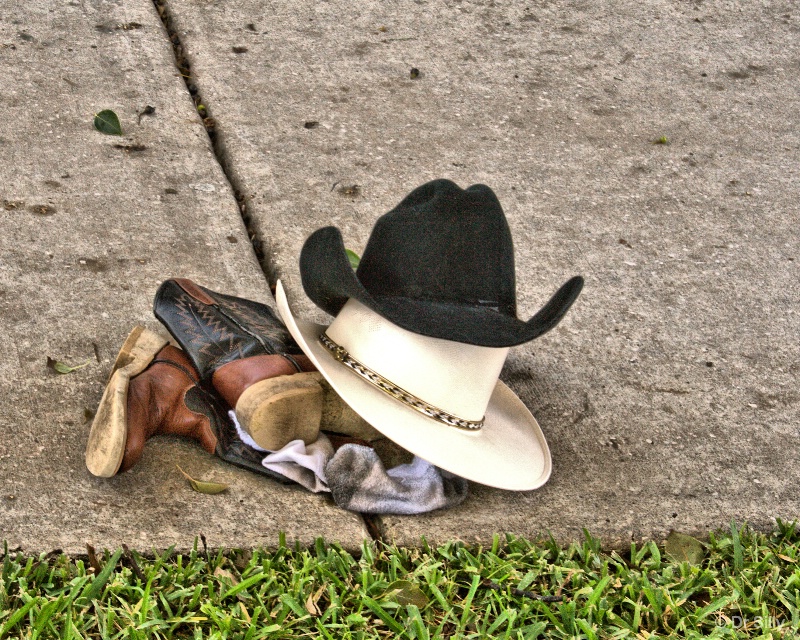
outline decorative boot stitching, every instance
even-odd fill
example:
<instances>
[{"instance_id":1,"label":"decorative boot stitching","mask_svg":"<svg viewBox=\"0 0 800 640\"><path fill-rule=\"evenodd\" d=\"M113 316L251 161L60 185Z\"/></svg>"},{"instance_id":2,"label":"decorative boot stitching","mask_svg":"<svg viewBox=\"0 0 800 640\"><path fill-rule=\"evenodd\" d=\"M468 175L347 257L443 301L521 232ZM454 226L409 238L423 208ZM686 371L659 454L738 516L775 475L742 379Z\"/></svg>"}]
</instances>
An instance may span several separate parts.
<instances>
[{"instance_id":1,"label":"decorative boot stitching","mask_svg":"<svg viewBox=\"0 0 800 640\"><path fill-rule=\"evenodd\" d=\"M302 368L287 352L298 354L302 352L275 314L270 308L257 302L225 296L196 285L198 289L206 295L211 302L200 300L180 286L174 286L172 306L173 310L172 319L178 340L185 348L190 347L193 354L194 365L204 372L211 372L223 364L257 354L258 347L267 355L283 355L297 371L301 372Z\"/></svg>"},{"instance_id":2,"label":"decorative boot stitching","mask_svg":"<svg viewBox=\"0 0 800 640\"><path fill-rule=\"evenodd\" d=\"M229 359L232 354L236 354L240 358L244 357L241 346L241 340L220 321L219 314L213 312L214 307L208 308L204 307L198 308L192 304L193 298L186 296L182 296L175 300L175 306L178 312L176 315L186 340L209 360L206 368L211 369L222 359Z\"/></svg>"},{"instance_id":3,"label":"decorative boot stitching","mask_svg":"<svg viewBox=\"0 0 800 640\"><path fill-rule=\"evenodd\" d=\"M238 319L231 315L225 310L218 305L215 305L216 310L222 315L228 319L242 331L256 340L268 354L272 355L275 354L275 350L272 346L267 344L261 336L255 333L241 323Z\"/></svg>"},{"instance_id":4,"label":"decorative boot stitching","mask_svg":"<svg viewBox=\"0 0 800 640\"><path fill-rule=\"evenodd\" d=\"M288 358L298 371L302 370L296 361L285 354L279 354L275 344L287 343L294 344L294 342L286 331L279 325L279 321L272 317L269 307L264 307L264 313L259 316L256 311L242 304L227 300L226 305L232 308L235 313L242 317L244 321L253 326L262 333L256 333L247 326L218 302L212 306L216 311L227 319L243 332L255 339L262 347L266 353L271 355L278 354ZM264 322L264 314L273 319L275 324L268 324ZM203 289L211 297L213 293Z\"/></svg>"},{"instance_id":5,"label":"decorative boot stitching","mask_svg":"<svg viewBox=\"0 0 800 640\"><path fill-rule=\"evenodd\" d=\"M187 295L183 295L176 300L176 306L179 311L178 316L182 321L182 325L192 344L211 345L215 346L225 341L232 343L237 337L219 320L218 316L205 307L196 307L193 303L194 299Z\"/></svg>"},{"instance_id":6,"label":"decorative boot stitching","mask_svg":"<svg viewBox=\"0 0 800 640\"><path fill-rule=\"evenodd\" d=\"M296 344L280 322L272 313L268 307L264 307L260 312L240 303L226 301L225 305L219 304L220 312L230 319L248 333L258 338L262 345L264 340L268 341L271 346L268 350L272 353L277 353L284 345L291 346ZM228 307L230 312L223 308Z\"/></svg>"},{"instance_id":7,"label":"decorative boot stitching","mask_svg":"<svg viewBox=\"0 0 800 640\"><path fill-rule=\"evenodd\" d=\"M296 344L284 326L272 310L267 306L257 302L214 293L201 287L211 298L215 299L220 309L225 315L233 320L234 316L238 316L237 324L244 323L274 345L272 349L274 353L278 352L282 346L295 346L300 351Z\"/></svg>"}]
</instances>

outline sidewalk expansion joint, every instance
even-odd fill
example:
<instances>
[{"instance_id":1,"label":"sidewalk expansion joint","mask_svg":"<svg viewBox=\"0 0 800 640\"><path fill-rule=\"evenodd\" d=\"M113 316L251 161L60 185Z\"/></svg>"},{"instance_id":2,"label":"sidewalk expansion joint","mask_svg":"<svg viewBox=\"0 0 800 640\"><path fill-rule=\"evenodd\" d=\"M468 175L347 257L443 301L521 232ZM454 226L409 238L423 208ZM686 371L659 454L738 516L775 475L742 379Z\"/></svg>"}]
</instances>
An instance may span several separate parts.
<instances>
[{"instance_id":1,"label":"sidewalk expansion joint","mask_svg":"<svg viewBox=\"0 0 800 640\"><path fill-rule=\"evenodd\" d=\"M359 514L361 515L368 533L372 540L381 542L384 541L384 527L382 519L380 515L372 514Z\"/></svg>"},{"instance_id":2,"label":"sidewalk expansion joint","mask_svg":"<svg viewBox=\"0 0 800 640\"><path fill-rule=\"evenodd\" d=\"M256 231L252 219L247 210L246 198L229 164L223 142L218 135L216 121L212 115L207 103L203 99L199 89L193 80L191 72L191 63L186 55L184 47L174 26L172 15L166 0L153 0L154 5L167 33L172 46L176 65L209 137L214 154L234 194L235 200L257 259L265 275L269 276L266 257L263 248L263 244Z\"/></svg>"}]
</instances>

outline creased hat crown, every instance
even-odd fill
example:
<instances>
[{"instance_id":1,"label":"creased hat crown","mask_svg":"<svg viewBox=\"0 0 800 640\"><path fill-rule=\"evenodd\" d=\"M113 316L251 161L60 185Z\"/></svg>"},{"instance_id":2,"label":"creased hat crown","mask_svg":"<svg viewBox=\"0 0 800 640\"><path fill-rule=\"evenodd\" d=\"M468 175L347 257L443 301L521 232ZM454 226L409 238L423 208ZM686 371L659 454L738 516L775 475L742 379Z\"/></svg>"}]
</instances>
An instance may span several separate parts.
<instances>
[{"instance_id":1,"label":"creased hat crown","mask_svg":"<svg viewBox=\"0 0 800 640\"><path fill-rule=\"evenodd\" d=\"M478 185L462 190L449 181L442 180L429 183L411 193L396 208L379 219L376 223L356 273L363 286L376 298L395 297L459 305L483 307L516 316L513 246L510 231L501 207L494 193L485 185Z\"/></svg>"},{"instance_id":2,"label":"creased hat crown","mask_svg":"<svg viewBox=\"0 0 800 640\"><path fill-rule=\"evenodd\" d=\"M334 227L320 228L308 238L301 253L300 268L304 288L309 298L335 317L350 297L354 298L404 329L427 336L482 346L507 347L526 342L542 334L557 324L580 293L584 281L579 276L569 280L533 318L527 322L517 319L513 243L505 215L494 193L486 185L474 185L465 190L448 180L435 180L415 189L399 205L376 222L356 273L350 268L340 231Z\"/></svg>"}]
</instances>

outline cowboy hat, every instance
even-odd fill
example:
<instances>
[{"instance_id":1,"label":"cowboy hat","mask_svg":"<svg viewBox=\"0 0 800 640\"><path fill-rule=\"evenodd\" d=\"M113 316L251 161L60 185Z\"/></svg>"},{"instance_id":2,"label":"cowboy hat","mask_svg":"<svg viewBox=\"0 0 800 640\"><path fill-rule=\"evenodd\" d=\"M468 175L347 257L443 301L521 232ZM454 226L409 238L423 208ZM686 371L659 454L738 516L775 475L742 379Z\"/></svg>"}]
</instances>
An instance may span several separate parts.
<instances>
[{"instance_id":1,"label":"cowboy hat","mask_svg":"<svg viewBox=\"0 0 800 640\"><path fill-rule=\"evenodd\" d=\"M448 180L438 180L419 187L376 223L356 272L350 266L339 229L327 227L312 233L301 251L300 270L305 291L311 300L335 318L328 327L294 317L280 281L276 291L279 311L294 339L344 401L379 431L405 449L454 474L487 485L505 489L528 490L544 485L551 471L550 453L538 423L522 402L499 378L509 347L529 341L555 326L581 292L581 277L571 278L529 322L517 319L512 237L501 207L492 190L481 184L463 190Z\"/></svg>"}]
</instances>

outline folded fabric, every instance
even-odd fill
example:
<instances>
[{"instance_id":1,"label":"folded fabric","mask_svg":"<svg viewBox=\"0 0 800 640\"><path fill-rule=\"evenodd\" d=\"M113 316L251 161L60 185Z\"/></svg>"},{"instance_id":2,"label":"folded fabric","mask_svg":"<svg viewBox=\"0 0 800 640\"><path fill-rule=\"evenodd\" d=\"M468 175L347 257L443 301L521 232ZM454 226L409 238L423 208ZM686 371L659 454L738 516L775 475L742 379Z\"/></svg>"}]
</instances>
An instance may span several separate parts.
<instances>
[{"instance_id":1,"label":"folded fabric","mask_svg":"<svg viewBox=\"0 0 800 640\"><path fill-rule=\"evenodd\" d=\"M315 493L330 492L337 505L348 510L364 513L411 515L459 505L468 495L468 481L441 469L416 456L411 463L399 465L388 470L372 447L352 443L341 446L335 453L329 439L322 432L316 442L307 445L301 440L291 441L278 452L270 452L259 447L241 427L232 410L230 416L242 441L254 449L264 453L263 466L288 478Z\"/></svg>"},{"instance_id":2,"label":"folded fabric","mask_svg":"<svg viewBox=\"0 0 800 640\"><path fill-rule=\"evenodd\" d=\"M319 438L314 442L308 445L298 439L290 442L277 452L269 453L262 462L264 467L292 479L309 490L315 493L331 491L326 483L325 470L326 463L333 454L333 447L324 435L320 434Z\"/></svg>"}]
</instances>

